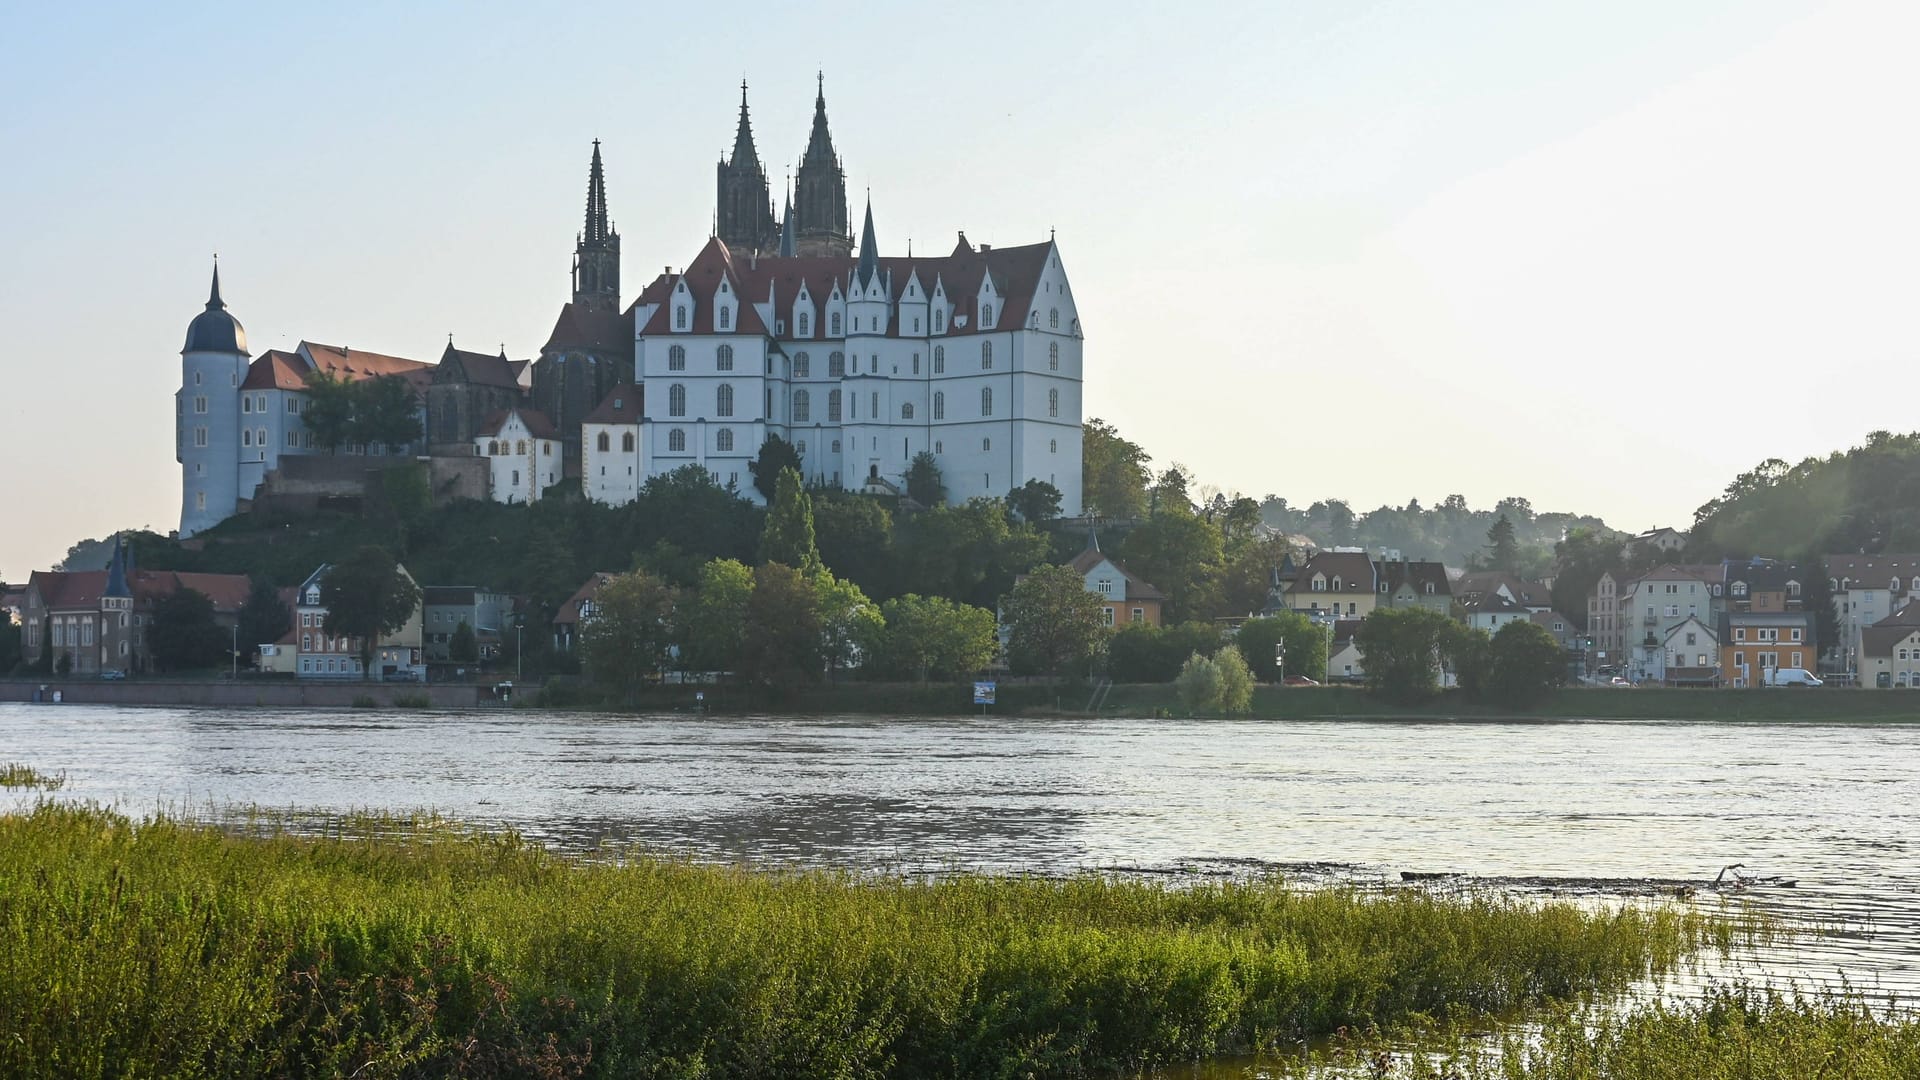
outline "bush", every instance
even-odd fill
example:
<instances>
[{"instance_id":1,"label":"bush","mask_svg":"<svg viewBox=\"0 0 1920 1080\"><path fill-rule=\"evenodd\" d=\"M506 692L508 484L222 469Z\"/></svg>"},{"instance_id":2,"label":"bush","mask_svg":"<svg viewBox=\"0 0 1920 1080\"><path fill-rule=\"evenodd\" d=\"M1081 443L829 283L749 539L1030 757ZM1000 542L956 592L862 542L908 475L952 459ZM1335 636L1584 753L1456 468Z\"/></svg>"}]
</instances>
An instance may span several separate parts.
<instances>
[{"instance_id":1,"label":"bush","mask_svg":"<svg viewBox=\"0 0 1920 1080\"><path fill-rule=\"evenodd\" d=\"M378 707L378 703L372 696L365 694L357 694L352 698L352 708L369 709Z\"/></svg>"},{"instance_id":2,"label":"bush","mask_svg":"<svg viewBox=\"0 0 1920 1080\"><path fill-rule=\"evenodd\" d=\"M1222 680L1220 671L1214 660L1197 652L1190 655L1175 680L1175 686L1182 702L1189 710L1197 712L1213 710L1221 698Z\"/></svg>"},{"instance_id":3,"label":"bush","mask_svg":"<svg viewBox=\"0 0 1920 1080\"><path fill-rule=\"evenodd\" d=\"M430 697L424 693L417 694L395 694L392 698L392 705L397 708L415 710L423 710L431 707Z\"/></svg>"}]
</instances>

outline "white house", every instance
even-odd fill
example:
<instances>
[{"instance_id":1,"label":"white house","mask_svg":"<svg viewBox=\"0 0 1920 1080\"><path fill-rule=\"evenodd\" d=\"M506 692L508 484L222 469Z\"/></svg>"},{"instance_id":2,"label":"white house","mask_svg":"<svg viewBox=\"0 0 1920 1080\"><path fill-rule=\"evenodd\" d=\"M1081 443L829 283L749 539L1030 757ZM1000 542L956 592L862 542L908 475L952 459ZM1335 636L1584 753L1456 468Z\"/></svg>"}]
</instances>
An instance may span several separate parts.
<instances>
[{"instance_id":1,"label":"white house","mask_svg":"<svg viewBox=\"0 0 1920 1080\"><path fill-rule=\"evenodd\" d=\"M1618 601L1618 624L1626 644L1631 678L1637 679L1665 679L1665 641L1671 631L1689 619L1710 620L1714 613L1714 586L1695 572L1666 564L1623 586Z\"/></svg>"},{"instance_id":2,"label":"white house","mask_svg":"<svg viewBox=\"0 0 1920 1080\"><path fill-rule=\"evenodd\" d=\"M1720 663L1718 638L1707 617L1689 615L1666 631L1661 638L1659 648L1646 648L1644 678L1670 682L1704 682L1714 680L1719 675Z\"/></svg>"},{"instance_id":3,"label":"white house","mask_svg":"<svg viewBox=\"0 0 1920 1080\"><path fill-rule=\"evenodd\" d=\"M583 420L581 435L584 492L589 499L608 505L623 505L636 499L647 475L643 446L641 420L643 415L642 388L628 384L615 387Z\"/></svg>"},{"instance_id":4,"label":"white house","mask_svg":"<svg viewBox=\"0 0 1920 1080\"><path fill-rule=\"evenodd\" d=\"M1510 623L1531 621L1533 612L1514 597L1506 585L1500 584L1464 603L1463 607L1468 617L1468 625L1491 634Z\"/></svg>"},{"instance_id":5,"label":"white house","mask_svg":"<svg viewBox=\"0 0 1920 1080\"><path fill-rule=\"evenodd\" d=\"M277 651L274 670L294 669L297 677L307 679L363 679L358 639L329 634L324 625L329 610L322 602L322 585L333 564L322 564L296 589L294 628ZM377 641L373 654L376 679L421 681L425 678L422 605L418 603L406 624ZM298 646L291 659L284 654L292 650L296 635ZM398 572L414 580L403 566Z\"/></svg>"},{"instance_id":6,"label":"white house","mask_svg":"<svg viewBox=\"0 0 1920 1080\"><path fill-rule=\"evenodd\" d=\"M504 503L530 503L538 500L546 488L561 480L563 466L560 440L550 421L538 410L517 407L492 414L483 421L474 438L474 454L489 461L489 494L493 501Z\"/></svg>"}]
</instances>

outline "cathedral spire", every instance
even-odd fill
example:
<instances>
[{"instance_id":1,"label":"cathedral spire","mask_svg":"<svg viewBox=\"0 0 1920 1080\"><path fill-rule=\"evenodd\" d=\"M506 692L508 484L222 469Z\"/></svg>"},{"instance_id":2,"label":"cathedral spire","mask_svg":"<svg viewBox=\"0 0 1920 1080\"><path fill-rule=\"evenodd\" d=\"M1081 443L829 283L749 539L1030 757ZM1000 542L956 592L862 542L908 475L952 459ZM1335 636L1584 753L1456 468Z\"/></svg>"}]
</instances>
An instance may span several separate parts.
<instances>
[{"instance_id":1,"label":"cathedral spire","mask_svg":"<svg viewBox=\"0 0 1920 1080\"><path fill-rule=\"evenodd\" d=\"M782 257L794 257L796 253L795 237L796 225L790 184L788 186L779 241L778 255Z\"/></svg>"},{"instance_id":2,"label":"cathedral spire","mask_svg":"<svg viewBox=\"0 0 1920 1080\"><path fill-rule=\"evenodd\" d=\"M603 166L600 151L600 140L594 139L586 208L585 228L582 239L586 241L606 241L611 234L607 206Z\"/></svg>"},{"instance_id":3,"label":"cathedral spire","mask_svg":"<svg viewBox=\"0 0 1920 1080\"><path fill-rule=\"evenodd\" d=\"M748 85L744 77L741 83L741 102L735 142L730 164L737 168L746 162L752 162L757 165L757 153L755 149L752 136L747 95Z\"/></svg>"},{"instance_id":4,"label":"cathedral spire","mask_svg":"<svg viewBox=\"0 0 1920 1080\"><path fill-rule=\"evenodd\" d=\"M612 310L617 309L619 296L619 238L612 228L608 211L604 169L599 140L594 139L591 159L584 228L578 239L573 264L573 302L589 310Z\"/></svg>"},{"instance_id":5,"label":"cathedral spire","mask_svg":"<svg viewBox=\"0 0 1920 1080\"><path fill-rule=\"evenodd\" d=\"M808 144L795 178L797 187L795 208L799 223L796 240L802 255L844 257L852 253L844 172L832 142L824 98L824 77L822 73L818 78L813 122Z\"/></svg>"},{"instance_id":6,"label":"cathedral spire","mask_svg":"<svg viewBox=\"0 0 1920 1080\"><path fill-rule=\"evenodd\" d=\"M862 231L859 256L855 277L856 283L863 289L870 287L878 274L877 242L874 233L874 223L869 194Z\"/></svg>"},{"instance_id":7,"label":"cathedral spire","mask_svg":"<svg viewBox=\"0 0 1920 1080\"><path fill-rule=\"evenodd\" d=\"M814 115L808 145L802 162L808 165L838 165L838 159L833 148L824 98L824 73L819 73Z\"/></svg>"},{"instance_id":8,"label":"cathedral spire","mask_svg":"<svg viewBox=\"0 0 1920 1080\"><path fill-rule=\"evenodd\" d=\"M753 140L747 98L747 82L743 79L741 85L741 103L734 147L730 158L722 158L717 169L715 235L732 249L743 252L769 252L777 242L776 225L767 177L758 159Z\"/></svg>"},{"instance_id":9,"label":"cathedral spire","mask_svg":"<svg viewBox=\"0 0 1920 1080\"><path fill-rule=\"evenodd\" d=\"M211 290L209 299L206 306L208 310L224 310L225 306L220 294L217 255L213 265Z\"/></svg>"}]
</instances>

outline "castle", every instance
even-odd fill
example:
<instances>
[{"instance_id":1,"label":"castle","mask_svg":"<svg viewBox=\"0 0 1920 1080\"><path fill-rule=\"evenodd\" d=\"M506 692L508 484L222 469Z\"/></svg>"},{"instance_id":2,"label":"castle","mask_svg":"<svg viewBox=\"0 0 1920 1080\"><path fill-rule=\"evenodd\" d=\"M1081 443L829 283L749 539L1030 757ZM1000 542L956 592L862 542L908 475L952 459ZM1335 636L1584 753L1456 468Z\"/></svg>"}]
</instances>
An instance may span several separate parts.
<instances>
[{"instance_id":1,"label":"castle","mask_svg":"<svg viewBox=\"0 0 1920 1080\"><path fill-rule=\"evenodd\" d=\"M525 481L517 462L485 461L475 493L510 502L539 498L547 477L578 478L585 495L611 505L632 501L647 479L693 464L757 502L747 467L771 435L794 445L808 483L895 493L916 454L931 453L951 500L1001 496L1033 479L1058 488L1064 514L1078 514L1081 502L1082 334L1076 307L1055 241L1005 248L959 240L945 256L881 256L870 201L855 246L843 167L832 142L821 81L805 154L779 212L754 144L744 82L733 151L718 162L713 235L683 271L660 273L622 309L619 236L611 224L599 140L592 148L584 226L576 239L571 292L536 360L445 348L437 364L309 342L251 357L244 330L221 298L217 266L209 301L188 327L176 406L176 456L182 467L181 536L191 536L250 506L263 482L294 460L327 454L398 455L452 465L473 458L525 458ZM313 378L353 382L398 377L413 391L423 437L409 446L318 446L305 419ZM542 438L500 438L508 428L542 430Z\"/></svg>"}]
</instances>

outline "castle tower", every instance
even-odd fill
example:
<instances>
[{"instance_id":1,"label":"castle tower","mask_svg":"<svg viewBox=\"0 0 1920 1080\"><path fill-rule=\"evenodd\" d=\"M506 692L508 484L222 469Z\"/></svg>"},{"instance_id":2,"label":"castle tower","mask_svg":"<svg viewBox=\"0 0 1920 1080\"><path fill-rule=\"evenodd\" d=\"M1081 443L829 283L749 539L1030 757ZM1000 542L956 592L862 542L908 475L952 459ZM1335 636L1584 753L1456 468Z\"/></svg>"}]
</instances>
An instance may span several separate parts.
<instances>
[{"instance_id":1,"label":"castle tower","mask_svg":"<svg viewBox=\"0 0 1920 1080\"><path fill-rule=\"evenodd\" d=\"M796 175L797 199L795 206L798 223L796 245L800 255L846 257L852 252L844 171L832 143L824 100L824 74L819 77L812 128L806 150Z\"/></svg>"},{"instance_id":2,"label":"castle tower","mask_svg":"<svg viewBox=\"0 0 1920 1080\"><path fill-rule=\"evenodd\" d=\"M182 352L182 385L176 396L176 458L182 466L182 509L179 533L182 538L197 534L237 512L240 462L239 389L249 363L245 330L228 311L221 297L216 263L206 308L190 322Z\"/></svg>"},{"instance_id":3,"label":"castle tower","mask_svg":"<svg viewBox=\"0 0 1920 1080\"><path fill-rule=\"evenodd\" d=\"M742 80L742 95L736 138L731 157L721 159L717 168L716 235L733 251L743 253L758 251L771 252L777 241L773 211L767 177L758 159L753 141L746 95L747 84Z\"/></svg>"},{"instance_id":4,"label":"castle tower","mask_svg":"<svg viewBox=\"0 0 1920 1080\"><path fill-rule=\"evenodd\" d=\"M578 237L573 269L573 303L591 311L615 311L619 304L619 283L620 241L609 220L599 139L594 139L584 229Z\"/></svg>"}]
</instances>

